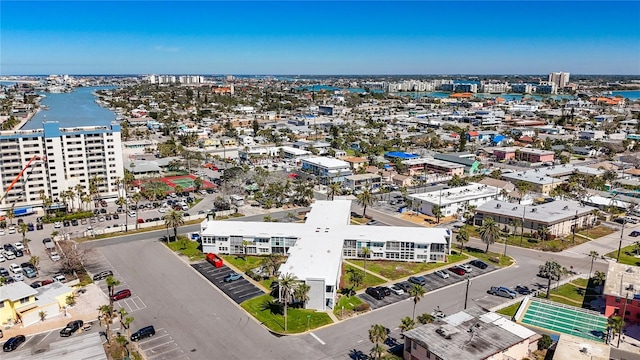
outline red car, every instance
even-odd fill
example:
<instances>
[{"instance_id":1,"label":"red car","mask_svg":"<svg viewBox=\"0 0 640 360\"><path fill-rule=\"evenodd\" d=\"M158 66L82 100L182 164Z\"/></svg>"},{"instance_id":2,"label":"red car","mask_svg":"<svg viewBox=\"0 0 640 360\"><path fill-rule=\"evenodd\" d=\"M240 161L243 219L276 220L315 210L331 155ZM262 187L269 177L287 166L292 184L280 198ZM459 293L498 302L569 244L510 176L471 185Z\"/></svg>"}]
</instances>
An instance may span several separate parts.
<instances>
[{"instance_id":1,"label":"red car","mask_svg":"<svg viewBox=\"0 0 640 360\"><path fill-rule=\"evenodd\" d=\"M127 298L131 296L131 292L129 289L125 289L117 292L112 296L112 300L116 301L122 299Z\"/></svg>"},{"instance_id":2,"label":"red car","mask_svg":"<svg viewBox=\"0 0 640 360\"><path fill-rule=\"evenodd\" d=\"M465 275L466 273L467 272L463 269L456 266L448 269L450 271L458 275Z\"/></svg>"}]
</instances>

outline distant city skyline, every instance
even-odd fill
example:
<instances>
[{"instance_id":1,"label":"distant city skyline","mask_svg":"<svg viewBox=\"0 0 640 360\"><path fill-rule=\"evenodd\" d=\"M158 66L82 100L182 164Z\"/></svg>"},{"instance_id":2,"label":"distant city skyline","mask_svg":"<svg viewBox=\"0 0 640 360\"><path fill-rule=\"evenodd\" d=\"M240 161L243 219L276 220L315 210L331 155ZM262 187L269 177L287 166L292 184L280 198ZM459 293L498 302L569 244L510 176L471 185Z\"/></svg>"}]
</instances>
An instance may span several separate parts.
<instances>
[{"instance_id":1,"label":"distant city skyline","mask_svg":"<svg viewBox=\"0 0 640 360\"><path fill-rule=\"evenodd\" d=\"M0 75L66 74L204 74L359 75L487 74L547 74L551 73L640 75L640 1L603 2L591 1L488 2L484 1L451 2L433 1L388 2L384 1L326 1L252 2L196 1L192 2L152 1L113 2L109 1L9 1L0 4Z\"/></svg>"}]
</instances>

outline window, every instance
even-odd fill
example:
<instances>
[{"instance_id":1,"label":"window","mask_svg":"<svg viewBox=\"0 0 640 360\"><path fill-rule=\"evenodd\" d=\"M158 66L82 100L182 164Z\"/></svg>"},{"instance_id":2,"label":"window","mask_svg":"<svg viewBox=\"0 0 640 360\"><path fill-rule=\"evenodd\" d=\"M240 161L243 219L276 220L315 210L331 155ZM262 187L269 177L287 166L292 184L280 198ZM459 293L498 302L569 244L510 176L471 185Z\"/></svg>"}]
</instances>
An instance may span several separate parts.
<instances>
[{"instance_id":1,"label":"window","mask_svg":"<svg viewBox=\"0 0 640 360\"><path fill-rule=\"evenodd\" d=\"M20 299L20 303L23 304L29 302L29 297L25 297Z\"/></svg>"},{"instance_id":2,"label":"window","mask_svg":"<svg viewBox=\"0 0 640 360\"><path fill-rule=\"evenodd\" d=\"M329 285L325 287L325 292L329 293L333 292L333 286Z\"/></svg>"}]
</instances>

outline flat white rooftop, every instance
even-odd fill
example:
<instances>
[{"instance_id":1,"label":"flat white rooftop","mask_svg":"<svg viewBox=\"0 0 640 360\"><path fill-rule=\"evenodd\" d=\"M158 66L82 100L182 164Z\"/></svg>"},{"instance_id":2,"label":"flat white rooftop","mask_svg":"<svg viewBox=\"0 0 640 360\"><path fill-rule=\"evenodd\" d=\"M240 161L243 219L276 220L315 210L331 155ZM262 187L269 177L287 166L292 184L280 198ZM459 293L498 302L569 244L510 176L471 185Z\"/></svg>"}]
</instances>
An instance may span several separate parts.
<instances>
[{"instance_id":1,"label":"flat white rooftop","mask_svg":"<svg viewBox=\"0 0 640 360\"><path fill-rule=\"evenodd\" d=\"M445 189L417 194L409 195L409 197L420 201L442 206L450 204L458 203L499 194L500 189L494 186L476 183L471 183L468 185L449 189Z\"/></svg>"},{"instance_id":2,"label":"flat white rooftop","mask_svg":"<svg viewBox=\"0 0 640 360\"><path fill-rule=\"evenodd\" d=\"M303 163L307 163L321 167L329 169L334 169L349 168L349 163L341 160L327 157L308 157L310 158L302 159Z\"/></svg>"},{"instance_id":3,"label":"flat white rooftop","mask_svg":"<svg viewBox=\"0 0 640 360\"><path fill-rule=\"evenodd\" d=\"M457 168L464 168L464 165L436 159L432 158L418 158L416 159L411 159L402 161L402 163L409 166L418 165L423 165L428 164L444 168L456 169Z\"/></svg>"},{"instance_id":4,"label":"flat white rooftop","mask_svg":"<svg viewBox=\"0 0 640 360\"><path fill-rule=\"evenodd\" d=\"M485 213L512 218L520 218L524 217L525 221L530 221L551 224L575 218L575 216L584 216L589 214L596 208L588 206L582 206L579 202L572 201L556 200L548 203L537 205L525 205L517 204L496 200L492 200L480 206L475 211Z\"/></svg>"}]
</instances>

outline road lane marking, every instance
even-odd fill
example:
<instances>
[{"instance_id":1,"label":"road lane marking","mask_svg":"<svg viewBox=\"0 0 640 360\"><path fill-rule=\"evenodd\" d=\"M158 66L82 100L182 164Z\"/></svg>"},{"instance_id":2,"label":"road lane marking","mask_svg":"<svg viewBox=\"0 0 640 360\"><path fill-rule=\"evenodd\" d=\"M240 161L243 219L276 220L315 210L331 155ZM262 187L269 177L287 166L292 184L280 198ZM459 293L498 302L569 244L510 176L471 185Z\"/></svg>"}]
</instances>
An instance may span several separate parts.
<instances>
[{"instance_id":1,"label":"road lane marking","mask_svg":"<svg viewBox=\"0 0 640 360\"><path fill-rule=\"evenodd\" d=\"M316 335L312 332L310 332L310 335L314 338L322 345L326 345L327 344L323 341Z\"/></svg>"},{"instance_id":2,"label":"road lane marking","mask_svg":"<svg viewBox=\"0 0 640 360\"><path fill-rule=\"evenodd\" d=\"M52 332L53 334L53 331L52 331L48 333L44 338L39 341L36 345L38 345L44 341Z\"/></svg>"}]
</instances>

